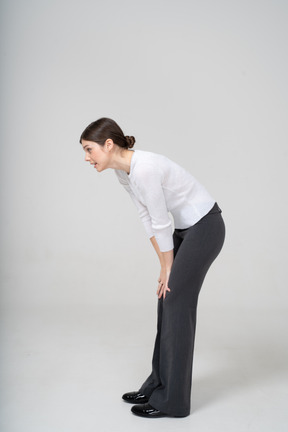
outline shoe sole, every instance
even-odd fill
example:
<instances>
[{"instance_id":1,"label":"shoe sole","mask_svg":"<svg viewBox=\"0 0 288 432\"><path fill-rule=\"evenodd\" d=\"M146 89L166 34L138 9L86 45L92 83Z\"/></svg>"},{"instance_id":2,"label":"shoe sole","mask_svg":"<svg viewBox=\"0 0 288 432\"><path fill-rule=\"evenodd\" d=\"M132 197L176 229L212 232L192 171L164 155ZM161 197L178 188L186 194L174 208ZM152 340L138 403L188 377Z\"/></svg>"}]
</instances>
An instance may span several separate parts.
<instances>
[{"instance_id":1,"label":"shoe sole","mask_svg":"<svg viewBox=\"0 0 288 432\"><path fill-rule=\"evenodd\" d=\"M149 399L144 400L143 398L143 400L135 401L130 400L122 399L124 402L132 404L141 404L148 403Z\"/></svg>"},{"instance_id":2,"label":"shoe sole","mask_svg":"<svg viewBox=\"0 0 288 432\"><path fill-rule=\"evenodd\" d=\"M148 418L161 418L169 416L167 415L163 413L164 414L151 415L147 414L149 415L142 413L136 413L131 410L132 413L137 416Z\"/></svg>"},{"instance_id":3,"label":"shoe sole","mask_svg":"<svg viewBox=\"0 0 288 432\"><path fill-rule=\"evenodd\" d=\"M134 415L147 418L161 418L165 417L176 418L184 418L188 416L189 416L189 414L185 415L179 415L175 416L163 413L159 414L152 415L146 414L139 412L134 412L131 408L131 411Z\"/></svg>"}]
</instances>

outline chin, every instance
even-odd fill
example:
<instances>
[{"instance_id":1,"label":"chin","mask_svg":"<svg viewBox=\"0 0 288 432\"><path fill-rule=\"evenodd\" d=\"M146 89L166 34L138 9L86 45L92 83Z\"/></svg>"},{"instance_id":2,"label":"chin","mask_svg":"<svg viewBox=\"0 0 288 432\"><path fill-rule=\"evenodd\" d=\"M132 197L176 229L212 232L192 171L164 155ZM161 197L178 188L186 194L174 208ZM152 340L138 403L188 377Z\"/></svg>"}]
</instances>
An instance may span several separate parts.
<instances>
[{"instance_id":1,"label":"chin","mask_svg":"<svg viewBox=\"0 0 288 432\"><path fill-rule=\"evenodd\" d=\"M109 167L105 165L101 165L103 166L99 167L99 173L101 170L101 172L106 170L110 168Z\"/></svg>"}]
</instances>

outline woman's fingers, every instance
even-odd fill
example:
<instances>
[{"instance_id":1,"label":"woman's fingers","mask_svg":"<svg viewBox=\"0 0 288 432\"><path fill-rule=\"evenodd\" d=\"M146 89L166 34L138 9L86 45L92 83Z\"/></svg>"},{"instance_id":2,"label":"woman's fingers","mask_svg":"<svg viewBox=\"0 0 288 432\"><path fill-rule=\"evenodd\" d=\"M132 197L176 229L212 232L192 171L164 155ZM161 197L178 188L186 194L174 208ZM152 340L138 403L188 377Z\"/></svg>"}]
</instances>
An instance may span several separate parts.
<instances>
[{"instance_id":1,"label":"woman's fingers","mask_svg":"<svg viewBox=\"0 0 288 432\"><path fill-rule=\"evenodd\" d=\"M160 281L158 286L157 293L159 300L162 296L162 294L165 300L166 297L166 292L169 291L169 292L171 291L169 287L168 286L161 282Z\"/></svg>"},{"instance_id":2,"label":"woman's fingers","mask_svg":"<svg viewBox=\"0 0 288 432\"><path fill-rule=\"evenodd\" d=\"M162 284L159 280L159 283L157 291L157 292L158 297L162 286Z\"/></svg>"},{"instance_id":3,"label":"woman's fingers","mask_svg":"<svg viewBox=\"0 0 288 432\"><path fill-rule=\"evenodd\" d=\"M169 287L167 285L166 288L164 291L164 298L165 300L167 291L171 292L169 291L171 291Z\"/></svg>"}]
</instances>

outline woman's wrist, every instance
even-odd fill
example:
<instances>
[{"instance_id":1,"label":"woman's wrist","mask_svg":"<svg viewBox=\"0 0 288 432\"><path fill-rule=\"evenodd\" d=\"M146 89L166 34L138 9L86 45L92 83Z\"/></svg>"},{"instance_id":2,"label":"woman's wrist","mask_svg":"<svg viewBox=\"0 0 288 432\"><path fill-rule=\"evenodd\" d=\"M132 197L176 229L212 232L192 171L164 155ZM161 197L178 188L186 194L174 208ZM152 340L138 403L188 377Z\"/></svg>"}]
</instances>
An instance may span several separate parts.
<instances>
[{"instance_id":1,"label":"woman's wrist","mask_svg":"<svg viewBox=\"0 0 288 432\"><path fill-rule=\"evenodd\" d=\"M166 252L162 252L164 264L164 268L167 270L171 270L174 258L173 249L171 250Z\"/></svg>"},{"instance_id":2,"label":"woman's wrist","mask_svg":"<svg viewBox=\"0 0 288 432\"><path fill-rule=\"evenodd\" d=\"M161 264L161 270L166 271L171 271L172 265L166 265L165 262L162 266Z\"/></svg>"}]
</instances>

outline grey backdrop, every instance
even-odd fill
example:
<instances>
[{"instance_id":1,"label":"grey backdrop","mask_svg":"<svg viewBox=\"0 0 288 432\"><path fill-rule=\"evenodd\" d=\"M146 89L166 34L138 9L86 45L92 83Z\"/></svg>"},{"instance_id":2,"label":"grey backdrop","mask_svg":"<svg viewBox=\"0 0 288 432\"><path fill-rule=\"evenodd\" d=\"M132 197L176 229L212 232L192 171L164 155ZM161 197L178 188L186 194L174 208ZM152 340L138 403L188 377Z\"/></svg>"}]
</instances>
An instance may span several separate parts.
<instances>
[{"instance_id":1,"label":"grey backdrop","mask_svg":"<svg viewBox=\"0 0 288 432\"><path fill-rule=\"evenodd\" d=\"M282 309L287 307L287 191L287 35L287 1L254 0L140 1L6 0L1 2L1 56L2 62L1 99L1 291L3 307L54 306L114 304L146 307L155 304L158 272L158 263L130 198L118 183L112 170L98 174L84 159L84 154L78 141L81 132L88 123L102 116L114 118L127 134L136 136L136 148L162 153L184 166L204 184L222 207L227 229L225 248L207 277L201 303L212 307Z\"/></svg>"}]
</instances>

